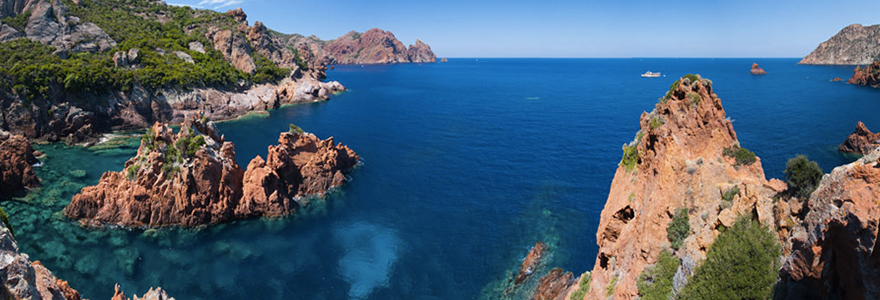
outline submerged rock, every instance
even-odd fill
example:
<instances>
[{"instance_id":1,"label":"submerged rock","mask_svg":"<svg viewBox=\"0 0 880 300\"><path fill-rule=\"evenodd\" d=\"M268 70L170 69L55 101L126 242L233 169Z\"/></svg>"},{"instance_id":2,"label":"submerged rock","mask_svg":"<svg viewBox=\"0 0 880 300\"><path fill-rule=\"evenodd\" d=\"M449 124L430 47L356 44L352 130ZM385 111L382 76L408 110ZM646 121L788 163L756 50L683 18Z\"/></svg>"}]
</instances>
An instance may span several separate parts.
<instances>
[{"instance_id":1,"label":"submerged rock","mask_svg":"<svg viewBox=\"0 0 880 300\"><path fill-rule=\"evenodd\" d=\"M759 67L760 66L756 63L753 63L750 72L753 75L763 75L767 74L765 70Z\"/></svg>"},{"instance_id":2,"label":"submerged rock","mask_svg":"<svg viewBox=\"0 0 880 300\"><path fill-rule=\"evenodd\" d=\"M147 226L151 227L173 225L191 226L229 221L235 219L263 216L281 216L294 212L298 205L296 199L303 196L321 194L347 180L343 173L355 165L359 158L351 149L341 145L335 145L332 138L322 141L311 134L282 133L278 146L269 146L268 159L255 158L245 173L236 162L234 144L224 140L215 127L202 115L191 115L186 117L179 133L175 135L166 124L156 123L142 140L137 156L127 161L123 172L105 172L97 186L84 187L64 210L65 216L92 225L108 223L126 226Z\"/></svg>"},{"instance_id":3,"label":"submerged rock","mask_svg":"<svg viewBox=\"0 0 880 300\"><path fill-rule=\"evenodd\" d=\"M880 145L880 133L872 133L860 120L856 126L855 131L850 135L847 138L843 143L838 146L838 151L850 153L855 153L865 155Z\"/></svg>"},{"instance_id":4,"label":"submerged rock","mask_svg":"<svg viewBox=\"0 0 880 300\"><path fill-rule=\"evenodd\" d=\"M544 255L546 248L545 244L539 241L535 245L529 252L522 264L514 281L514 284L520 284L526 280L537 268L537 266Z\"/></svg>"},{"instance_id":5,"label":"submerged rock","mask_svg":"<svg viewBox=\"0 0 880 300\"><path fill-rule=\"evenodd\" d=\"M32 165L39 162L35 156L34 151L27 139L19 135L14 135L0 130L0 193L11 193L26 188L30 188L38 186L40 182L33 169Z\"/></svg>"},{"instance_id":6,"label":"submerged rock","mask_svg":"<svg viewBox=\"0 0 880 300\"><path fill-rule=\"evenodd\" d=\"M566 290L572 285L574 275L570 272L566 272L560 268L556 268L551 270L548 274L542 277L531 299L536 300L560 300L567 299Z\"/></svg>"}]
</instances>

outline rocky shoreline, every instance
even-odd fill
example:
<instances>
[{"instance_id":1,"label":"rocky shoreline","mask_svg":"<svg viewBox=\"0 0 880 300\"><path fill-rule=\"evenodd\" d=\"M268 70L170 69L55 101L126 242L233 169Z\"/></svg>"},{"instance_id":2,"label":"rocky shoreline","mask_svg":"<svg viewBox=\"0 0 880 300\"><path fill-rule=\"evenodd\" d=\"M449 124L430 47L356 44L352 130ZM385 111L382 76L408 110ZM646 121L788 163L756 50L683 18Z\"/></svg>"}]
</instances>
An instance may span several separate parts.
<instances>
[{"instance_id":1,"label":"rocky shoreline","mask_svg":"<svg viewBox=\"0 0 880 300\"><path fill-rule=\"evenodd\" d=\"M857 124L853 133L849 135L845 141L838 146L838 151L848 153L852 153L866 155L874 149L880 146L880 133L872 133L860 120Z\"/></svg>"},{"instance_id":2,"label":"rocky shoreline","mask_svg":"<svg viewBox=\"0 0 880 300\"><path fill-rule=\"evenodd\" d=\"M344 173L356 165L360 158L350 148L334 143L333 139L321 140L311 134L295 130L279 135L279 145L270 146L266 160L258 156L252 160L245 171L236 163L234 143L225 140L204 114L193 114L186 117L178 133L174 134L167 124L157 123L144 135L137 155L125 163L125 171L104 173L98 185L84 188L63 211L66 216L87 225L98 226L109 224L131 227L192 226L211 224L252 217L275 217L294 213L300 205L297 200L310 195L321 195L346 181Z\"/></svg>"},{"instance_id":3,"label":"rocky shoreline","mask_svg":"<svg viewBox=\"0 0 880 300\"><path fill-rule=\"evenodd\" d=\"M854 74L846 83L857 85L876 87L880 87L880 61L875 61L863 67L857 66L854 70Z\"/></svg>"}]
</instances>

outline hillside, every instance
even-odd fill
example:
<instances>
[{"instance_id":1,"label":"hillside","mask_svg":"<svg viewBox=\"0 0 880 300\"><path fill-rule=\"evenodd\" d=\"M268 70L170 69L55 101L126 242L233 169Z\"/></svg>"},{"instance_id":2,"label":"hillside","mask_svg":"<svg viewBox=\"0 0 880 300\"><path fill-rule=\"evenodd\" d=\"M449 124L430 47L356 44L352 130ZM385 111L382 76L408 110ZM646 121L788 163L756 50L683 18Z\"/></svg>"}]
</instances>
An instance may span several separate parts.
<instances>
[{"instance_id":1,"label":"hillside","mask_svg":"<svg viewBox=\"0 0 880 300\"><path fill-rule=\"evenodd\" d=\"M839 32L821 44L814 50L800 61L799 64L820 65L862 65L869 64L875 60L880 59L880 25L864 26L860 24L853 24L844 28Z\"/></svg>"},{"instance_id":2,"label":"hillside","mask_svg":"<svg viewBox=\"0 0 880 300\"><path fill-rule=\"evenodd\" d=\"M276 108L283 104L327 99L328 95L345 89L337 82L322 82L325 67L299 55L296 50L286 46L260 22L248 25L247 16L239 9L225 13L166 5L163 1L129 0L0 0L0 93L0 129L34 138L66 141L71 144L92 141L97 134L117 129L144 128L157 121L179 123L185 113L202 110L214 120L230 119L256 110Z\"/></svg>"},{"instance_id":3,"label":"hillside","mask_svg":"<svg viewBox=\"0 0 880 300\"><path fill-rule=\"evenodd\" d=\"M395 37L393 33L376 28L373 28L363 33L352 31L334 40L328 41L321 40L314 36L308 37L296 34L285 36L287 45L296 49L301 53L311 53L309 58L326 64L376 64L399 63L431 63L436 62L436 56L428 45L419 40L407 47Z\"/></svg>"}]
</instances>

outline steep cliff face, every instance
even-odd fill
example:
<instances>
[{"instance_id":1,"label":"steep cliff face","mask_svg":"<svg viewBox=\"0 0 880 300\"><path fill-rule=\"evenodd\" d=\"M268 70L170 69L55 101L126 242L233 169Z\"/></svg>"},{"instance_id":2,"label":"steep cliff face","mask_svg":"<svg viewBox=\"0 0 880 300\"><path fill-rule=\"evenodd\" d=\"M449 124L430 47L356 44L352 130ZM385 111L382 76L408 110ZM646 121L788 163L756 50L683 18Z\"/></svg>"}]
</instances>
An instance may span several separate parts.
<instances>
[{"instance_id":1,"label":"steep cliff face","mask_svg":"<svg viewBox=\"0 0 880 300\"><path fill-rule=\"evenodd\" d=\"M789 299L880 299L880 259L878 251L878 239L880 219L880 191L876 188L880 182L880 149L875 149L857 161L834 169L830 174L826 174L808 202L806 208L808 212L802 223L792 229L792 233L785 243L785 252L789 253L784 259L780 292Z\"/></svg>"},{"instance_id":2,"label":"steep cliff face","mask_svg":"<svg viewBox=\"0 0 880 300\"><path fill-rule=\"evenodd\" d=\"M176 136L166 124L156 123L143 138L137 156L129 160L123 172L106 172L97 185L84 188L64 210L65 215L89 225L114 224L126 226L159 226L176 225L191 226L229 221L235 219L263 216L280 216L294 212L298 206L297 200L302 196L321 194L347 180L343 173L354 166L359 158L351 149L333 142L332 138L323 141L309 133L283 133L279 139L279 145L270 147L267 162L257 156L244 172L235 161L234 144L222 139L216 128L202 115L187 116Z\"/></svg>"},{"instance_id":3,"label":"steep cliff face","mask_svg":"<svg viewBox=\"0 0 880 300\"><path fill-rule=\"evenodd\" d=\"M427 63L436 62L436 56L428 45L418 40L408 48L390 32L376 28L373 28L363 33L352 31L332 41L322 41L314 37L306 37L298 35L290 35L287 44L299 49L300 53L308 52L318 60L330 64L377 64L400 63Z\"/></svg>"},{"instance_id":4,"label":"steep cliff face","mask_svg":"<svg viewBox=\"0 0 880 300\"><path fill-rule=\"evenodd\" d=\"M0 42L23 37L46 44L54 46L62 53L67 52L101 52L106 51L116 46L116 42L105 32L93 23L80 21L79 18L67 15L68 8L59 0L0 0L0 18L10 18L24 14L27 19L27 24L22 32L10 26L1 26L0 31Z\"/></svg>"},{"instance_id":5,"label":"steep cliff face","mask_svg":"<svg viewBox=\"0 0 880 300\"><path fill-rule=\"evenodd\" d=\"M870 152L880 144L880 133L872 133L860 120L856 126L855 131L838 147L838 151L850 153L855 153L864 155Z\"/></svg>"},{"instance_id":6,"label":"steep cliff face","mask_svg":"<svg viewBox=\"0 0 880 300\"><path fill-rule=\"evenodd\" d=\"M851 84L867 86L876 87L880 87L880 61L874 61L868 65L863 68L858 66L855 68L853 76L846 82Z\"/></svg>"},{"instance_id":7,"label":"steep cliff face","mask_svg":"<svg viewBox=\"0 0 880 300\"><path fill-rule=\"evenodd\" d=\"M814 50L800 61L799 64L822 65L860 65L869 64L880 57L880 25L864 26L860 24L853 24L846 27L826 41L822 43Z\"/></svg>"},{"instance_id":8,"label":"steep cliff face","mask_svg":"<svg viewBox=\"0 0 880 300\"><path fill-rule=\"evenodd\" d=\"M35 187L39 185L39 180L31 166L39 162L34 155L34 151L27 139L19 135L13 135L7 132L0 130L0 193L11 193L26 188Z\"/></svg>"}]
</instances>

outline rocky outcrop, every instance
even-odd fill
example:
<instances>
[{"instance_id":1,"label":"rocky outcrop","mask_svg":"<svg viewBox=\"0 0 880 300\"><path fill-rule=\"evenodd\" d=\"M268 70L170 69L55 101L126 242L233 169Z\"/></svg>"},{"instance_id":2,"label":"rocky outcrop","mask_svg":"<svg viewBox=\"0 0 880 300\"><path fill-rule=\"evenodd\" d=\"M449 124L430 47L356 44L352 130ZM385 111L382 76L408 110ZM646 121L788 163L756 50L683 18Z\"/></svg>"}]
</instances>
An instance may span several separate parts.
<instances>
[{"instance_id":1,"label":"rocky outcrop","mask_svg":"<svg viewBox=\"0 0 880 300\"><path fill-rule=\"evenodd\" d=\"M31 262L28 255L18 252L17 242L11 232L4 223L0 221L0 299L32 299L36 300L41 299L79 300L80 296L78 292L70 287L67 282L57 278L38 261Z\"/></svg>"},{"instance_id":2,"label":"rocky outcrop","mask_svg":"<svg viewBox=\"0 0 880 300\"><path fill-rule=\"evenodd\" d=\"M751 67L750 73L753 75L763 75L767 74L765 70L759 67L760 66L756 63L753 63L753 65Z\"/></svg>"},{"instance_id":3,"label":"rocky outcrop","mask_svg":"<svg viewBox=\"0 0 880 300\"><path fill-rule=\"evenodd\" d=\"M832 79L831 82L838 82L845 81L839 77L836 77Z\"/></svg>"},{"instance_id":4,"label":"rocky outcrop","mask_svg":"<svg viewBox=\"0 0 880 300\"><path fill-rule=\"evenodd\" d=\"M813 51L799 62L799 64L822 65L862 65L869 64L877 58L880 53L880 25L864 26L860 24L853 24L846 27L826 41L822 43Z\"/></svg>"},{"instance_id":5,"label":"rocky outcrop","mask_svg":"<svg viewBox=\"0 0 880 300\"><path fill-rule=\"evenodd\" d=\"M533 300L561 300L568 299L567 290L572 283L573 275L571 272L566 272L560 268L553 269L546 275L541 278L533 296L530 298Z\"/></svg>"},{"instance_id":6,"label":"rocky outcrop","mask_svg":"<svg viewBox=\"0 0 880 300\"><path fill-rule=\"evenodd\" d=\"M850 153L855 153L865 155L879 146L880 146L880 133L872 133L860 120L856 126L855 131L850 135L847 138L843 143L838 146L838 151Z\"/></svg>"},{"instance_id":7,"label":"rocky outcrop","mask_svg":"<svg viewBox=\"0 0 880 300\"><path fill-rule=\"evenodd\" d=\"M429 45L418 40L408 48L390 32L376 28L373 28L363 33L352 31L332 41L322 41L314 37L306 37L299 35L292 35L288 37L287 44L299 50L300 53L309 53L318 61L328 64L377 64L400 63L427 63L436 62L436 57Z\"/></svg>"},{"instance_id":8,"label":"rocky outcrop","mask_svg":"<svg viewBox=\"0 0 880 300\"><path fill-rule=\"evenodd\" d=\"M529 252L522 264L515 278L514 283L516 285L520 284L526 280L537 268L537 266L544 255L546 249L546 245L542 242L538 241L535 245Z\"/></svg>"},{"instance_id":9,"label":"rocky outcrop","mask_svg":"<svg viewBox=\"0 0 880 300\"><path fill-rule=\"evenodd\" d=\"M176 300L172 297L169 297L161 287L155 289L151 288L141 298L136 295L133 296L133 300ZM111 300L132 300L131 298L127 298L120 288L118 284L115 287L115 292Z\"/></svg>"},{"instance_id":10,"label":"rocky outcrop","mask_svg":"<svg viewBox=\"0 0 880 300\"><path fill-rule=\"evenodd\" d=\"M61 52L101 52L106 51L115 46L116 42L105 32L93 23L81 22L78 18L67 15L68 8L60 1L56 0L5 0L0 2L0 18L12 17L24 14L30 14L24 32L18 33L14 28L5 28L0 31L0 36L10 36L2 40L23 36L35 41L54 46Z\"/></svg>"},{"instance_id":11,"label":"rocky outcrop","mask_svg":"<svg viewBox=\"0 0 880 300\"><path fill-rule=\"evenodd\" d=\"M876 87L880 87L880 61L874 61L868 65L862 68L863 67L858 66L855 68L853 76L846 83L857 85Z\"/></svg>"},{"instance_id":12,"label":"rocky outcrop","mask_svg":"<svg viewBox=\"0 0 880 300\"><path fill-rule=\"evenodd\" d=\"M13 135L7 132L0 130L0 193L6 194L26 188L31 188L39 185L39 180L31 166L39 162L34 155L34 151L27 139L19 135Z\"/></svg>"},{"instance_id":13,"label":"rocky outcrop","mask_svg":"<svg viewBox=\"0 0 880 300\"><path fill-rule=\"evenodd\" d=\"M346 180L344 173L356 164L359 158L351 149L333 142L332 138L323 141L309 133L285 133L280 136L278 146L270 146L266 162L259 157L255 158L245 172L236 164L234 145L226 141L204 115L193 114L187 117L178 133L174 134L167 124L156 123L142 140L137 156L127 161L123 172L106 172L97 185L84 188L64 210L64 215L88 225L114 224L133 227L148 226L153 227L173 225L191 226L229 221L235 219L265 216L281 216L294 212L298 206L297 200L303 196L322 194Z\"/></svg>"},{"instance_id":14,"label":"rocky outcrop","mask_svg":"<svg viewBox=\"0 0 880 300\"><path fill-rule=\"evenodd\" d=\"M436 56L432 50L431 50L430 46L417 39L414 45L410 45L408 51L408 57L410 62L417 63L432 63L437 61Z\"/></svg>"},{"instance_id":15,"label":"rocky outcrop","mask_svg":"<svg viewBox=\"0 0 880 300\"><path fill-rule=\"evenodd\" d=\"M813 298L818 299L880 299L880 257L877 252L880 217L880 190L876 189L880 181L880 149L875 149L857 161L834 169L831 173L824 176L817 189L811 196L806 207L808 213L801 224L792 229L792 233L784 245L784 253L791 253L784 257L779 291L784 292L784 296L791 299Z\"/></svg>"}]
</instances>

